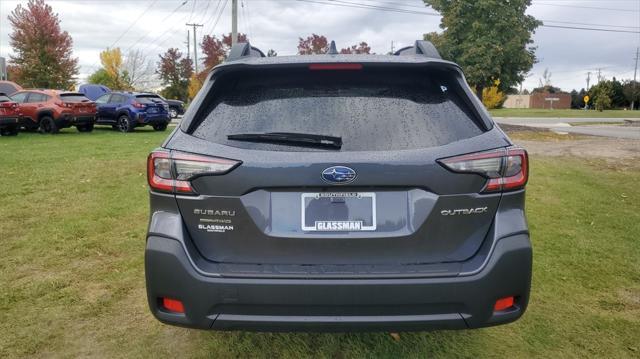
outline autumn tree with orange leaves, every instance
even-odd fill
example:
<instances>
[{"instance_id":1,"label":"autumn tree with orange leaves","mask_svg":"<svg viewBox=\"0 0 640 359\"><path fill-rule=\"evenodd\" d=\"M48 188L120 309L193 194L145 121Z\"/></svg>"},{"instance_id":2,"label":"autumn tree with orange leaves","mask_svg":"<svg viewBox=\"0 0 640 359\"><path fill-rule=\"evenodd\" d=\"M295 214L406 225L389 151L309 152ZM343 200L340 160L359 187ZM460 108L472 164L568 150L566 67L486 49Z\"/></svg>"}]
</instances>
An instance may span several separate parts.
<instances>
[{"instance_id":1,"label":"autumn tree with orange leaves","mask_svg":"<svg viewBox=\"0 0 640 359\"><path fill-rule=\"evenodd\" d=\"M10 44L15 54L10 56L10 61L12 80L25 87L63 89L70 89L74 84L78 71L78 59L72 57L73 42L71 36L60 28L60 20L50 5L45 4L44 0L29 0L26 6L19 4L7 17L14 31L10 35Z\"/></svg>"}]
</instances>

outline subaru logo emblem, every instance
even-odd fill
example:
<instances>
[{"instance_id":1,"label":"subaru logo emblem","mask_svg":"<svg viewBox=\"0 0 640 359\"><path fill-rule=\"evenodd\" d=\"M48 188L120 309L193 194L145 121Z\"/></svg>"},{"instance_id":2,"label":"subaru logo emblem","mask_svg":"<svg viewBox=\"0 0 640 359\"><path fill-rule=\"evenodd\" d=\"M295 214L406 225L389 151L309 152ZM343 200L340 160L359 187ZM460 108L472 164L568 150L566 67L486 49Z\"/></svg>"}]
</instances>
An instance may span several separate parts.
<instances>
[{"instance_id":1,"label":"subaru logo emblem","mask_svg":"<svg viewBox=\"0 0 640 359\"><path fill-rule=\"evenodd\" d=\"M356 177L356 172L352 169L348 167L342 166L334 166L325 169L322 173L322 179L326 182L336 184L344 184L352 182Z\"/></svg>"}]
</instances>

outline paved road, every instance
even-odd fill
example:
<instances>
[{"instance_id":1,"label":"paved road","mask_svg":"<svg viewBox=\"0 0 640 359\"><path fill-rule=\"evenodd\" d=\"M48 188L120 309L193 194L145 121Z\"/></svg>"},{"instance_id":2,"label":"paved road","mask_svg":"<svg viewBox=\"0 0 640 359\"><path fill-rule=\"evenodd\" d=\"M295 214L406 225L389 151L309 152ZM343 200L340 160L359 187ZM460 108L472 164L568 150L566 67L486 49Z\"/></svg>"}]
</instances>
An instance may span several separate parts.
<instances>
[{"instance_id":1,"label":"paved road","mask_svg":"<svg viewBox=\"0 0 640 359\"><path fill-rule=\"evenodd\" d=\"M555 132L573 133L597 136L632 139L640 140L640 127L636 126L621 126L625 118L524 118L502 117L494 117L495 121L501 124L506 124L533 127L540 127L549 129ZM611 123L611 125L589 125L589 123ZM582 123L588 125L575 126L571 126L570 123ZM631 119L629 120L639 121L640 119Z\"/></svg>"}]
</instances>

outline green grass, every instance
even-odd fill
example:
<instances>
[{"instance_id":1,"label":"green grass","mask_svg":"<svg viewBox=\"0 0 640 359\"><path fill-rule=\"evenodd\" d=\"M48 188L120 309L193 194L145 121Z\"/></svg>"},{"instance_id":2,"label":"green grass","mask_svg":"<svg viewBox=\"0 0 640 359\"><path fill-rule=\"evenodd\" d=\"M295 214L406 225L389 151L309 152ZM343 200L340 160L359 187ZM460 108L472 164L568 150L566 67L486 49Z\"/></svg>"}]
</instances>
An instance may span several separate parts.
<instances>
[{"instance_id":1,"label":"green grass","mask_svg":"<svg viewBox=\"0 0 640 359\"><path fill-rule=\"evenodd\" d=\"M0 357L188 357L341 358L364 357L516 357L573 358L596 357L640 357L640 228L638 170L619 170L599 162L589 163L572 158L533 157L527 207L534 249L534 276L529 310L521 320L509 325L471 331L446 331L401 334L399 342L384 333L346 334L309 334L213 333L166 326L154 320L147 308L144 284L143 257L148 208L144 157L165 138L166 134L142 130L126 135L103 129L86 135L68 129L56 137L22 133L16 138L0 137L2 185L0 204Z\"/></svg>"},{"instance_id":2,"label":"green grass","mask_svg":"<svg viewBox=\"0 0 640 359\"><path fill-rule=\"evenodd\" d=\"M585 110L576 110L572 109L568 110L556 110L534 109L495 109L490 111L491 115L495 117L548 117L571 118L640 118L640 111L610 110L603 111L601 112L593 110L583 111Z\"/></svg>"}]
</instances>

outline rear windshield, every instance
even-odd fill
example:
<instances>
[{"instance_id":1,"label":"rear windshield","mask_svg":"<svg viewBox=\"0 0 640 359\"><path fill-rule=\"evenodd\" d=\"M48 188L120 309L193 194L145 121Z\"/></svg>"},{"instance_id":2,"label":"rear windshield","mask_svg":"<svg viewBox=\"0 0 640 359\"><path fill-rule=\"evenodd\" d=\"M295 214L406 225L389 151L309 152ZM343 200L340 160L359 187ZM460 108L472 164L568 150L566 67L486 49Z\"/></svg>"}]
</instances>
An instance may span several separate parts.
<instances>
[{"instance_id":1,"label":"rear windshield","mask_svg":"<svg viewBox=\"0 0 640 359\"><path fill-rule=\"evenodd\" d=\"M61 94L59 95L62 101L65 102L85 102L90 101L87 97L82 94L76 93L71 93L67 94Z\"/></svg>"},{"instance_id":2,"label":"rear windshield","mask_svg":"<svg viewBox=\"0 0 640 359\"><path fill-rule=\"evenodd\" d=\"M0 94L0 102L4 102L13 101L9 97L3 94Z\"/></svg>"},{"instance_id":3,"label":"rear windshield","mask_svg":"<svg viewBox=\"0 0 640 359\"><path fill-rule=\"evenodd\" d=\"M136 95L136 100L141 103L148 104L152 104L162 102L164 102L159 96L155 95Z\"/></svg>"},{"instance_id":4,"label":"rear windshield","mask_svg":"<svg viewBox=\"0 0 640 359\"><path fill-rule=\"evenodd\" d=\"M293 146L228 140L226 135L235 134L275 132L293 132L342 137L342 151L379 151L424 148L442 145L481 134L477 120L464 101L462 92L453 73L446 71L417 72L413 71L313 71L305 70L296 72L265 74L246 73L240 77L218 80L214 86L218 94L210 104L210 108L193 132L194 136L221 144L244 148L292 151L318 151L319 149Z\"/></svg>"}]
</instances>

